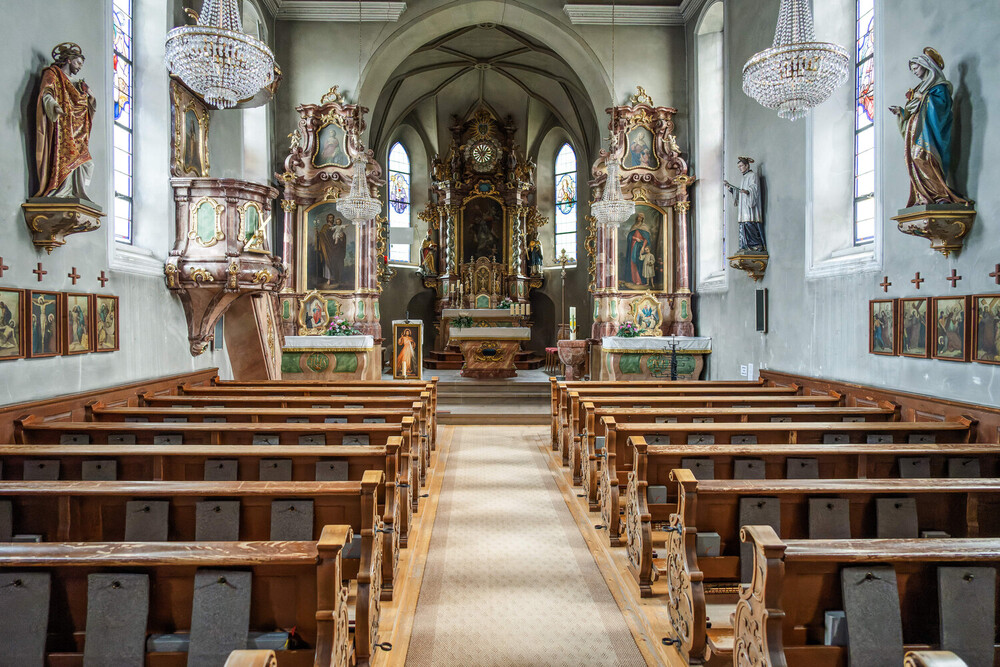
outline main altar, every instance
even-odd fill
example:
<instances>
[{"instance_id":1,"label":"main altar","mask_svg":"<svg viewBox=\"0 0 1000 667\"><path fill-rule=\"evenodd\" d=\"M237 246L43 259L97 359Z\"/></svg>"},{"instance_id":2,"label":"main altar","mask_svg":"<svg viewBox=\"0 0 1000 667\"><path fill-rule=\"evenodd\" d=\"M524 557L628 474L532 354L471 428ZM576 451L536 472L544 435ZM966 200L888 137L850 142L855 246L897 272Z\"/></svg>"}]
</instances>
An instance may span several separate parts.
<instances>
[{"instance_id":1,"label":"main altar","mask_svg":"<svg viewBox=\"0 0 1000 667\"><path fill-rule=\"evenodd\" d=\"M510 342L504 344L505 351L513 352L513 364L519 368L538 367L542 362L523 346L530 338L531 321L527 306L531 290L541 287L544 281L538 262L532 263L528 249L538 244L538 228L544 223L535 206L535 166L514 142L516 127L511 117L501 122L484 103L451 126L452 138L448 155L433 161L429 204L418 216L429 225L421 251L421 274L424 286L435 291L434 327L427 335L434 336L434 346L423 363L428 369L457 368L468 364L453 336L455 318L472 317L472 327L522 328L527 332L516 340L516 350Z\"/></svg>"}]
</instances>

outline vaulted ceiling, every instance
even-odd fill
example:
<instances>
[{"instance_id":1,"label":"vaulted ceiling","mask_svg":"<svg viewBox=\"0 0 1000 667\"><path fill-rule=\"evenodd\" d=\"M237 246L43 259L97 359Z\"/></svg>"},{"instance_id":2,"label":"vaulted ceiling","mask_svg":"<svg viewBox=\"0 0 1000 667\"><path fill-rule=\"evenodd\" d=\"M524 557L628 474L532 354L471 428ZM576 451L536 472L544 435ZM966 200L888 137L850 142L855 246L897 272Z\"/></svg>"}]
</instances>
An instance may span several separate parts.
<instances>
[{"instance_id":1,"label":"vaulted ceiling","mask_svg":"<svg viewBox=\"0 0 1000 667\"><path fill-rule=\"evenodd\" d=\"M389 79L373 108L370 127L373 146L383 145L398 124L405 122L420 128L433 150L444 152L450 140L448 129L455 114L463 119L472 107L483 101L503 119L510 114L518 127L518 142L529 152L552 126L561 126L580 143L585 155L590 155L599 142L599 128L590 106L588 96L572 67L549 48L506 26L486 23L461 28L426 43L407 57Z\"/></svg>"}]
</instances>

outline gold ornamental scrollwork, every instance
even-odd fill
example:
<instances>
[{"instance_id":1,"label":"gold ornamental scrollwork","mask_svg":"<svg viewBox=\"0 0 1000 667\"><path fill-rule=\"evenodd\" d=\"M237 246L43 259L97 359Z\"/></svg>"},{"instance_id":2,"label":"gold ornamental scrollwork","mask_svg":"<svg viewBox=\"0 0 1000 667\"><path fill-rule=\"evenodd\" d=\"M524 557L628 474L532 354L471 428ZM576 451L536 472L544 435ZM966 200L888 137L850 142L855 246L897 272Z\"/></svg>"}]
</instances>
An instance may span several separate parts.
<instances>
[{"instance_id":1,"label":"gold ornamental scrollwork","mask_svg":"<svg viewBox=\"0 0 1000 667\"><path fill-rule=\"evenodd\" d=\"M596 288L597 248L597 219L592 215L586 215L585 219L587 223L587 234L584 243L584 248L588 258L588 271L589 279L588 288L592 293Z\"/></svg>"},{"instance_id":2,"label":"gold ornamental scrollwork","mask_svg":"<svg viewBox=\"0 0 1000 667\"><path fill-rule=\"evenodd\" d=\"M630 101L633 106L639 104L645 104L649 106L655 106L651 97L646 92L642 86L637 86L637 92L630 97Z\"/></svg>"},{"instance_id":3,"label":"gold ornamental scrollwork","mask_svg":"<svg viewBox=\"0 0 1000 667\"><path fill-rule=\"evenodd\" d=\"M207 269L200 267L196 267L189 270L189 278L196 283L207 283L216 282L214 277Z\"/></svg>"},{"instance_id":4,"label":"gold ornamental scrollwork","mask_svg":"<svg viewBox=\"0 0 1000 667\"><path fill-rule=\"evenodd\" d=\"M179 288L179 282L178 277L179 269L175 264L167 263L164 268L164 272L167 286L170 289L175 289Z\"/></svg>"},{"instance_id":5,"label":"gold ornamental scrollwork","mask_svg":"<svg viewBox=\"0 0 1000 667\"><path fill-rule=\"evenodd\" d=\"M265 269L256 271L252 275L252 282L255 284L266 284L272 281L274 276L269 270Z\"/></svg>"},{"instance_id":6,"label":"gold ornamental scrollwork","mask_svg":"<svg viewBox=\"0 0 1000 667\"><path fill-rule=\"evenodd\" d=\"M233 259L227 268L227 289L234 290L238 288L239 265L237 261Z\"/></svg>"},{"instance_id":7,"label":"gold ornamental scrollwork","mask_svg":"<svg viewBox=\"0 0 1000 667\"><path fill-rule=\"evenodd\" d=\"M334 85L321 97L320 102L323 106L331 103L342 104L344 101L343 97L339 90L339 85Z\"/></svg>"},{"instance_id":8,"label":"gold ornamental scrollwork","mask_svg":"<svg viewBox=\"0 0 1000 667\"><path fill-rule=\"evenodd\" d=\"M381 293L383 288L383 284L387 283L395 277L396 271L389 266L387 261L388 247L388 222L386 217L380 214L375 219L376 282L377 293Z\"/></svg>"},{"instance_id":9,"label":"gold ornamental scrollwork","mask_svg":"<svg viewBox=\"0 0 1000 667\"><path fill-rule=\"evenodd\" d=\"M504 354L499 341L483 341L480 345L474 352L473 357L475 361L487 363L497 363L502 362L504 358Z\"/></svg>"}]
</instances>

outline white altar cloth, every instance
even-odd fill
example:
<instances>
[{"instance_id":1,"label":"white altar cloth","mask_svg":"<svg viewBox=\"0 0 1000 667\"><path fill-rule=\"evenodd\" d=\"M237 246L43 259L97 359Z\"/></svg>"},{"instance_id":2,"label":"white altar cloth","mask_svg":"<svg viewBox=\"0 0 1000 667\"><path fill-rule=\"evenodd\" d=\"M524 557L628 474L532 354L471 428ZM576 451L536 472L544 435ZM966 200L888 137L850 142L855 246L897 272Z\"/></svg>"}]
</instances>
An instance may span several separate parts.
<instances>
[{"instance_id":1,"label":"white altar cloth","mask_svg":"<svg viewBox=\"0 0 1000 667\"><path fill-rule=\"evenodd\" d=\"M374 340L372 335L333 336L317 335L315 336L286 336L283 349L293 351L324 351L328 352L343 351L371 351L374 347Z\"/></svg>"},{"instance_id":2,"label":"white altar cloth","mask_svg":"<svg viewBox=\"0 0 1000 667\"><path fill-rule=\"evenodd\" d=\"M449 331L450 340L456 341L467 340L482 340L486 339L507 340L530 340L530 328L524 327L469 327L461 328L451 327Z\"/></svg>"},{"instance_id":3,"label":"white altar cloth","mask_svg":"<svg viewBox=\"0 0 1000 667\"><path fill-rule=\"evenodd\" d=\"M602 338L602 348L603 352L626 353L645 353L649 354L670 353L672 346L672 341L676 341L677 351L681 353L694 354L710 353L712 348L712 337L662 336L643 336L631 338L611 336Z\"/></svg>"},{"instance_id":4,"label":"white altar cloth","mask_svg":"<svg viewBox=\"0 0 1000 667\"><path fill-rule=\"evenodd\" d=\"M459 309L455 308L445 308L442 312L442 318L455 318L466 315L476 318L485 319L511 317L510 309L463 308Z\"/></svg>"}]
</instances>

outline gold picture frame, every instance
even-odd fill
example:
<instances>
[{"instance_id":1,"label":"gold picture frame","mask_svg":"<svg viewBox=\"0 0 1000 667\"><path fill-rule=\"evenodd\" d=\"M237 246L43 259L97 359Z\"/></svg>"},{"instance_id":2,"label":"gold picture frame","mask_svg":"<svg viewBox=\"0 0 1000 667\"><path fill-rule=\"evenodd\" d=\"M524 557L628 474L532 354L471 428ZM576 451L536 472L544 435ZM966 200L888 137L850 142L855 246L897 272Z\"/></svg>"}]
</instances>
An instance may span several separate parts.
<instances>
[{"instance_id":1,"label":"gold picture frame","mask_svg":"<svg viewBox=\"0 0 1000 667\"><path fill-rule=\"evenodd\" d=\"M488 200L496 203L501 210L502 218L500 227L501 231L501 252L502 256L493 260L499 263L507 264L510 256L510 222L507 208L500 197L495 194L496 190L491 183L484 182L479 185L480 189L487 184L491 187L489 191L475 191L463 200L460 214L456 222L458 228L456 232L456 250L459 254L459 263L473 262L479 257L465 257L465 239L466 217L470 204L474 204L478 200Z\"/></svg>"},{"instance_id":2,"label":"gold picture frame","mask_svg":"<svg viewBox=\"0 0 1000 667\"><path fill-rule=\"evenodd\" d=\"M397 380L422 380L422 368L423 326L421 321L394 321L392 325L392 362L393 378Z\"/></svg>"},{"instance_id":3,"label":"gold picture frame","mask_svg":"<svg viewBox=\"0 0 1000 667\"><path fill-rule=\"evenodd\" d=\"M634 199L636 203L636 212L620 226L615 235L615 251L618 258L615 282L618 292L626 294L669 293L673 291L674 269L673 236L673 210L658 206L647 201L641 192ZM657 231L657 238L649 239L654 247L659 250L659 257L653 257L654 276L648 284L644 284L641 265L636 266L636 276L632 276L632 268L628 261L629 237L639 220L640 214L644 217L654 215L659 221L653 224L659 228L647 225L644 230L648 232ZM638 280L630 280L626 278L638 278Z\"/></svg>"},{"instance_id":4,"label":"gold picture frame","mask_svg":"<svg viewBox=\"0 0 1000 667\"><path fill-rule=\"evenodd\" d=\"M360 278L360 264L357 249L361 247L358 226L346 219L336 208L336 199L326 198L300 210L298 225L298 291L302 293L316 291L326 294L353 294L359 292ZM344 251L343 267L339 276L323 276L317 241L317 231L323 228L323 224L317 227L320 215L328 219L332 215L335 222L339 219L344 226L348 228ZM350 284L339 285L345 283L343 269L350 266ZM331 282L338 286L329 287Z\"/></svg>"},{"instance_id":5,"label":"gold picture frame","mask_svg":"<svg viewBox=\"0 0 1000 667\"><path fill-rule=\"evenodd\" d=\"M226 207L211 197L203 196L190 208L189 219L189 229L188 238L207 248L225 239L225 235L222 225L222 215ZM207 220L201 220L201 210L206 204L212 208L213 217L211 234L207 234Z\"/></svg>"},{"instance_id":6,"label":"gold picture frame","mask_svg":"<svg viewBox=\"0 0 1000 667\"><path fill-rule=\"evenodd\" d=\"M299 335L322 335L326 333L331 317L329 313L329 302L319 291L313 290L303 296L299 304L298 313Z\"/></svg>"},{"instance_id":7,"label":"gold picture frame","mask_svg":"<svg viewBox=\"0 0 1000 667\"><path fill-rule=\"evenodd\" d=\"M208 106L175 79L171 79L171 120L172 124L171 159L171 175L178 177L192 176L197 177L208 177L210 168L209 161L208 141L210 116Z\"/></svg>"},{"instance_id":8,"label":"gold picture frame","mask_svg":"<svg viewBox=\"0 0 1000 667\"><path fill-rule=\"evenodd\" d=\"M640 336L660 336L663 322L662 304L649 291L637 298L632 300L629 306L629 318L636 326L639 331Z\"/></svg>"}]
</instances>

